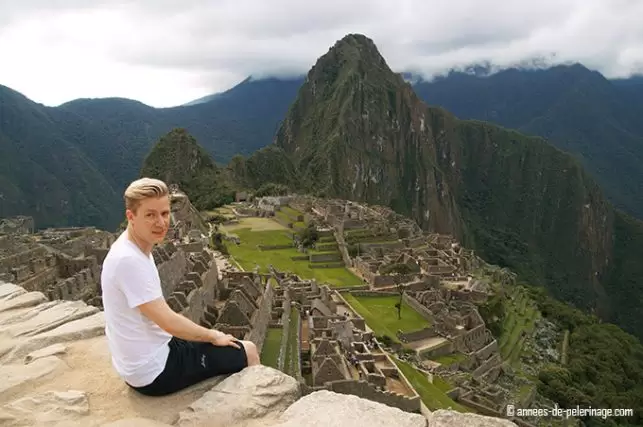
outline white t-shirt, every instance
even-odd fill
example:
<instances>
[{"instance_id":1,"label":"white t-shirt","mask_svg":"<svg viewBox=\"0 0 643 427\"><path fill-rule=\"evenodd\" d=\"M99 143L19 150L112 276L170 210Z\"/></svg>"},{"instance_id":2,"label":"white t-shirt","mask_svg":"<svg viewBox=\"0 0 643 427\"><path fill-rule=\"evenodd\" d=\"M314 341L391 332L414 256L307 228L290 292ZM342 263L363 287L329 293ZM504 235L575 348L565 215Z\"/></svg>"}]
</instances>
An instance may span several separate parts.
<instances>
[{"instance_id":1,"label":"white t-shirt","mask_svg":"<svg viewBox=\"0 0 643 427\"><path fill-rule=\"evenodd\" d=\"M136 306L163 297L159 275L152 255L146 256L137 245L127 238L127 232L123 232L112 245L103 263L101 278L102 296L106 325L105 330L113 365L118 373L126 382L135 387L149 385L164 370L169 352L168 344L172 336L142 314Z\"/></svg>"}]
</instances>

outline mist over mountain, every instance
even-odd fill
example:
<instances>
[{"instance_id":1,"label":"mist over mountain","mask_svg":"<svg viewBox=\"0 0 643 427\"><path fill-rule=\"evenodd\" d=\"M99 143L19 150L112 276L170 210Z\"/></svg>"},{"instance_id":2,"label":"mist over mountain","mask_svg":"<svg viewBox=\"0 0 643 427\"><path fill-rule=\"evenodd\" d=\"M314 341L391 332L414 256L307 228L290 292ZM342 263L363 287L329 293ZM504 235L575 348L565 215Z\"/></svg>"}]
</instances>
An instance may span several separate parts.
<instances>
[{"instance_id":1,"label":"mist over mountain","mask_svg":"<svg viewBox=\"0 0 643 427\"><path fill-rule=\"evenodd\" d=\"M640 119L643 109L643 93L635 94L632 89L641 87L636 78L613 82L579 64L568 66L559 66L543 70L507 70L482 78L464 73L452 73L445 77L429 82L420 82L414 85L414 90L430 105L442 106L462 119L473 119L493 122L529 135L542 136L555 146L573 154L593 176L616 206L638 217L643 219L643 123Z\"/></svg>"}]
</instances>

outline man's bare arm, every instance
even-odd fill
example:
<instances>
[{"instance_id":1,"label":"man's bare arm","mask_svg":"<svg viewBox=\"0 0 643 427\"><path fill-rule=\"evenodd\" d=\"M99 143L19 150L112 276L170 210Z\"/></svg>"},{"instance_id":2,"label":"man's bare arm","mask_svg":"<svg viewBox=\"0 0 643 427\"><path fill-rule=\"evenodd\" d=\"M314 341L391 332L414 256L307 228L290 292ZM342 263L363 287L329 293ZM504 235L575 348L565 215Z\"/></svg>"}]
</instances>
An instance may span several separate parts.
<instances>
[{"instance_id":1,"label":"man's bare arm","mask_svg":"<svg viewBox=\"0 0 643 427\"><path fill-rule=\"evenodd\" d=\"M143 304L138 307L144 315L168 333L179 338L186 340L204 342L212 342L217 338L226 334L212 329L205 328L193 322L184 316L175 312L171 309L163 298L160 298Z\"/></svg>"}]
</instances>

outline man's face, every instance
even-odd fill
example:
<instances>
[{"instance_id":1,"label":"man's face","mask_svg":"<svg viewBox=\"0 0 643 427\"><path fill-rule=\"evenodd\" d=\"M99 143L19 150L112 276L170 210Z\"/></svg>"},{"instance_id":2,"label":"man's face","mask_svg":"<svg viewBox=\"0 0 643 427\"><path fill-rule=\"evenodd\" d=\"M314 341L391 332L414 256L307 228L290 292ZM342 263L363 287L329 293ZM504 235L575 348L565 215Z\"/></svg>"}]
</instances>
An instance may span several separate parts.
<instances>
[{"instance_id":1,"label":"man's face","mask_svg":"<svg viewBox=\"0 0 643 427\"><path fill-rule=\"evenodd\" d=\"M162 242L169 228L170 220L170 204L168 195L160 198L151 198L141 201L135 214L130 210L126 210L126 215L136 234L149 243L154 244Z\"/></svg>"}]
</instances>

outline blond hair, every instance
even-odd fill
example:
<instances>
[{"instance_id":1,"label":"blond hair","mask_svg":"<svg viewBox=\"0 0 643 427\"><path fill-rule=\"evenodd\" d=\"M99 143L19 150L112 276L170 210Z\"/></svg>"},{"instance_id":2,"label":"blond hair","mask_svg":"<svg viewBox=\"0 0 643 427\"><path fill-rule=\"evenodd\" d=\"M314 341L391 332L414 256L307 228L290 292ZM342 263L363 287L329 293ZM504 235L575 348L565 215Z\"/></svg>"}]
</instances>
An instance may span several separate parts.
<instances>
[{"instance_id":1,"label":"blond hair","mask_svg":"<svg viewBox=\"0 0 643 427\"><path fill-rule=\"evenodd\" d=\"M162 180L145 177L133 181L124 192L125 208L135 213L142 200L150 198L159 198L169 194L168 186Z\"/></svg>"}]
</instances>

